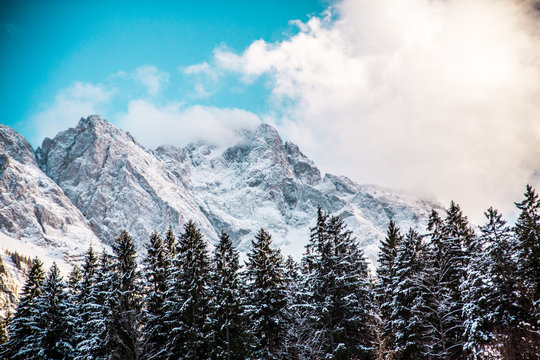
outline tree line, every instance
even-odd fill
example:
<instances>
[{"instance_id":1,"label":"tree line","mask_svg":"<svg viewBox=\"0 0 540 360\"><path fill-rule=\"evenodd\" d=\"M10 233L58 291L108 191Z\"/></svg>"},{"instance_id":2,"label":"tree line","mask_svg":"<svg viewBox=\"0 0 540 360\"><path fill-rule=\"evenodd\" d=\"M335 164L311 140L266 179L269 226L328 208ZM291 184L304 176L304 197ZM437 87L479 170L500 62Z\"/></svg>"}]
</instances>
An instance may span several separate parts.
<instances>
[{"instance_id":1,"label":"tree line","mask_svg":"<svg viewBox=\"0 0 540 360\"><path fill-rule=\"evenodd\" d=\"M163 237L155 232L150 237L140 267L131 237L123 230L114 242L111 253L96 254L90 247L81 267L75 267L65 281L55 263L46 274L39 259L33 259L16 313L9 322L7 339L0 337L0 358L9 359L283 359L386 359L537 359L540 351L540 200L532 187L527 186L523 201L516 203L520 213L514 227L508 226L498 211L491 208L486 211L486 223L475 232L457 204L453 203L442 213L432 211L425 234L411 228L404 235L391 220L385 240L381 243L377 273L372 275L357 240L340 217L327 214L320 209L303 257L299 262L283 256L272 244L272 237L263 227L254 238L244 266L240 264L239 255L227 233L223 231L211 254L202 233L191 220L177 237L170 229Z\"/></svg>"}]
</instances>

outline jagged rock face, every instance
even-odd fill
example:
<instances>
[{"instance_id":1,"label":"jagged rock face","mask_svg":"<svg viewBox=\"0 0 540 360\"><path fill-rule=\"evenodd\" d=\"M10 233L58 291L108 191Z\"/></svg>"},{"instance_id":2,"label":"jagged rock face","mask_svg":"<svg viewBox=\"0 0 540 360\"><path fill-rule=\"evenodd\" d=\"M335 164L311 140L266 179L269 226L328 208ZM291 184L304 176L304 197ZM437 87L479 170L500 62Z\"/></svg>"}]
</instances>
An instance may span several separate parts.
<instances>
[{"instance_id":1,"label":"jagged rock face","mask_svg":"<svg viewBox=\"0 0 540 360\"><path fill-rule=\"evenodd\" d=\"M179 178L170 173L161 161L143 147L128 133L114 127L100 116L90 116L80 120L78 126L59 133L54 139L45 139L41 148L37 150L38 162L45 173L64 189L65 193L84 215L100 239L110 244L122 229L126 229L139 245L146 242L150 233L155 230L163 232L170 226L178 232L185 219L195 218L206 234L213 233L213 229L187 191Z\"/></svg>"},{"instance_id":2,"label":"jagged rock face","mask_svg":"<svg viewBox=\"0 0 540 360\"><path fill-rule=\"evenodd\" d=\"M369 258L375 262L379 240L384 236L391 218L403 227L420 227L424 225L431 208L439 205L410 198L376 186L359 185L347 178L326 174L323 179L315 164L304 155L295 144L289 142L283 143L276 130L269 125L261 125L257 130L245 133L242 141L225 150L202 144L194 145L181 149L170 146L160 147L154 152L176 176L182 177L186 186L196 198L201 208L216 230L224 228L234 237L241 251L246 251L255 232L262 226L270 230L276 243L286 251L297 255L301 254L309 236L310 226L313 226L318 205L328 212L339 215L349 224L364 247Z\"/></svg>"},{"instance_id":3,"label":"jagged rock face","mask_svg":"<svg viewBox=\"0 0 540 360\"><path fill-rule=\"evenodd\" d=\"M36 244L67 253L82 247L87 247L91 241L98 241L81 212L77 209L65 195L61 188L41 171L37 165L32 147L23 137L7 126L0 125L0 231L14 238L32 242Z\"/></svg>"},{"instance_id":4,"label":"jagged rock face","mask_svg":"<svg viewBox=\"0 0 540 360\"><path fill-rule=\"evenodd\" d=\"M7 155L21 163L28 164L37 165L33 149L26 139L9 127L2 124L0 124L0 154Z\"/></svg>"},{"instance_id":5,"label":"jagged rock face","mask_svg":"<svg viewBox=\"0 0 540 360\"><path fill-rule=\"evenodd\" d=\"M283 141L275 129L268 125L262 125L253 131L243 131L241 141L229 148L220 148L204 143L198 143L182 148L166 145L152 151L145 150L130 134L117 129L99 116L94 115L80 121L77 127L61 132L53 139L45 139L41 148L37 150L38 163L43 171L58 184L91 224L93 229L103 241L110 243L122 227L127 229L140 246L154 229L163 233L170 225L178 233L186 219L194 220L213 243L223 228L230 233L241 251L246 252L254 235L261 227L267 228L285 252L300 256L309 237L309 228L313 225L317 207L344 218L361 242L370 258L375 260L379 240L384 236L390 219L404 227L424 225L431 208L438 205L412 199L375 186L359 185L347 178L327 174L323 177L314 163L305 156L295 144Z\"/></svg>"}]
</instances>

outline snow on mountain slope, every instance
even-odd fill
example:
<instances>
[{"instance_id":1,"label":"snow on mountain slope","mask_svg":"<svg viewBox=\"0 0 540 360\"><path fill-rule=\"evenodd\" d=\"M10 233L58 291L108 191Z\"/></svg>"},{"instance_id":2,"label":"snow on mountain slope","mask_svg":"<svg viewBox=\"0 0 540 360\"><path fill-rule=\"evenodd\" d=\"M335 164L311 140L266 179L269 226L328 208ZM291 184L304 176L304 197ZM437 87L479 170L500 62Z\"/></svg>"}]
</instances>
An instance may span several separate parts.
<instances>
[{"instance_id":1,"label":"snow on mountain slope","mask_svg":"<svg viewBox=\"0 0 540 360\"><path fill-rule=\"evenodd\" d=\"M64 194L61 188L41 171L37 164L33 150L28 142L11 128L0 124L0 247L11 252L16 251L23 255L31 258L38 256L49 264L56 261L67 270L67 264L73 257L82 254L92 243L98 248L101 243L90 228L85 218ZM4 308L3 302L9 305L12 300L16 299L24 278L12 267L7 266L2 282L0 310Z\"/></svg>"},{"instance_id":2,"label":"snow on mountain slope","mask_svg":"<svg viewBox=\"0 0 540 360\"><path fill-rule=\"evenodd\" d=\"M359 185L347 178L326 174L323 178L313 162L304 155L295 144L288 142L284 143L275 129L268 125L262 125L253 132L246 131L241 142L224 150L204 144L191 145L183 149L167 146L157 148L155 154L166 163L171 172L183 179L191 193L196 197L201 208L217 231L223 227L232 235L241 251L246 252L255 233L262 225L271 232L276 243L287 253L300 258L309 237L310 228L314 222L318 205L325 211L341 216L352 229L372 261L376 260L379 240L384 236L391 218L404 228L423 226L432 208L439 208L437 204L399 195L389 190L371 185Z\"/></svg>"},{"instance_id":3,"label":"snow on mountain slope","mask_svg":"<svg viewBox=\"0 0 540 360\"><path fill-rule=\"evenodd\" d=\"M77 126L60 133L53 139L46 139L37 151L38 162L42 170L59 185L87 219L98 236L109 244L122 227L127 229L140 247L154 229L163 233L170 226L178 233L186 220L193 219L212 243L223 228L230 233L241 252L246 252L255 233L262 227L267 228L284 252L299 258L309 237L309 229L314 223L317 207L344 218L362 244L370 260L376 260L378 242L384 235L391 218L404 228L423 226L431 209L439 205L409 197L372 185L360 185L347 178L328 174L322 176L315 164L303 154L295 144L283 141L273 127L263 124L253 131L243 130L239 142L228 148L221 148L205 143L198 143L182 148L166 145L149 152L128 133L116 128L96 114L82 119Z\"/></svg>"},{"instance_id":4,"label":"snow on mountain slope","mask_svg":"<svg viewBox=\"0 0 540 360\"><path fill-rule=\"evenodd\" d=\"M0 229L2 233L21 241L28 241L54 252L65 254L72 254L77 251L83 251L92 242L99 242L82 214L70 201L59 186L42 172L37 165L32 148L23 137L7 126L0 125Z\"/></svg>"},{"instance_id":5,"label":"snow on mountain slope","mask_svg":"<svg viewBox=\"0 0 540 360\"><path fill-rule=\"evenodd\" d=\"M61 187L65 193L84 215L100 239L110 244L122 229L127 229L139 246L146 241L153 230L164 232L170 226L178 233L186 219L195 219L206 235L212 236L214 231L211 225L201 212L198 205L179 179L171 174L164 165L149 151L145 149L128 133L116 128L99 116L94 115L80 120L77 126L60 133L53 139L46 138L36 153L42 170Z\"/></svg>"}]
</instances>

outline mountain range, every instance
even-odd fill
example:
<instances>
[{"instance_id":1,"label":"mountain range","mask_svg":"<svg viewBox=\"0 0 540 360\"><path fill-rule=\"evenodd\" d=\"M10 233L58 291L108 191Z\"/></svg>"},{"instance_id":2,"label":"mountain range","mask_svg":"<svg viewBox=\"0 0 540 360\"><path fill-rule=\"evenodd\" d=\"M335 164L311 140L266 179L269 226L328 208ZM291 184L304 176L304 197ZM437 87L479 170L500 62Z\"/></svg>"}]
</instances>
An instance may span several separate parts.
<instances>
[{"instance_id":1,"label":"mountain range","mask_svg":"<svg viewBox=\"0 0 540 360\"><path fill-rule=\"evenodd\" d=\"M149 235L153 230L163 233L169 228L178 234L187 220L194 220L210 243L216 242L219 232L226 229L242 254L248 251L254 234L263 226L272 234L275 245L297 258L301 257L319 206L326 212L341 216L360 242L372 264L376 261L378 243L384 236L391 219L402 228L423 227L432 208L441 208L435 201L421 199L374 185L361 185L344 176L325 174L292 142L284 141L273 126L262 124L254 129L239 130L237 141L229 146L219 146L204 142L196 142L184 147L164 145L152 150L144 147L129 133L116 127L97 114L80 119L77 126L61 132L52 139L46 138L35 151L25 138L9 127L0 124L0 244L4 249L32 257L38 255L46 262L58 261L65 268L78 260L88 247L106 248L123 228L129 232L142 253ZM4 264L11 262L7 253L1 253Z\"/></svg>"}]
</instances>

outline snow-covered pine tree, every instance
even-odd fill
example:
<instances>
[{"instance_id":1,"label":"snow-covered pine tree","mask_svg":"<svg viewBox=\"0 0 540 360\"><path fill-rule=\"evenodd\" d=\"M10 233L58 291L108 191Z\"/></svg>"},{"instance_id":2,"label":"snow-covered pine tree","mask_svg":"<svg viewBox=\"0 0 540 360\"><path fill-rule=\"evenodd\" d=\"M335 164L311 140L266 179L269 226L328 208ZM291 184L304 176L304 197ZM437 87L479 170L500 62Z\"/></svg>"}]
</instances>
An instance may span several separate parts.
<instances>
[{"instance_id":1,"label":"snow-covered pine tree","mask_svg":"<svg viewBox=\"0 0 540 360\"><path fill-rule=\"evenodd\" d=\"M381 319L381 334L379 347L381 355L384 359L391 359L393 352L393 331L390 319L392 311L392 282L395 275L396 267L395 262L398 247L403 237L395 223L391 220L388 227L386 238L382 240L379 249L379 256L378 261L376 290L377 302L380 308L379 314Z\"/></svg>"},{"instance_id":2,"label":"snow-covered pine tree","mask_svg":"<svg viewBox=\"0 0 540 360\"><path fill-rule=\"evenodd\" d=\"M527 185L523 200L515 204L520 212L514 228L516 240L517 279L518 285L518 303L521 309L520 321L513 331L511 342L506 348L519 348L519 356L523 359L533 359L540 354L540 233L540 199L531 185Z\"/></svg>"},{"instance_id":3,"label":"snow-covered pine tree","mask_svg":"<svg viewBox=\"0 0 540 360\"><path fill-rule=\"evenodd\" d=\"M176 238L173 231L172 232L172 228L169 228L166 233L165 237L164 246L167 253L167 258L174 259L175 255L176 257L176 253L177 247Z\"/></svg>"},{"instance_id":4,"label":"snow-covered pine tree","mask_svg":"<svg viewBox=\"0 0 540 360\"><path fill-rule=\"evenodd\" d=\"M33 335L34 331L30 326L35 307L36 298L41 294L45 275L42 262L38 258L32 259L32 264L15 314L8 326L8 331L9 341L0 346L0 358L17 360L27 359L26 355L22 352L29 338Z\"/></svg>"},{"instance_id":5,"label":"snow-covered pine tree","mask_svg":"<svg viewBox=\"0 0 540 360\"><path fill-rule=\"evenodd\" d=\"M392 281L392 312L390 317L391 327L394 331L394 359L407 360L425 359L424 352L424 329L422 323L421 313L417 310L420 304L422 291L422 274L424 265L422 259L422 247L423 249L422 237L415 230L410 229L398 246L395 262L395 274Z\"/></svg>"},{"instance_id":6,"label":"snow-covered pine tree","mask_svg":"<svg viewBox=\"0 0 540 360\"><path fill-rule=\"evenodd\" d=\"M210 321L209 335L210 349L209 358L215 360L231 360L235 359L240 360L250 358L252 350L253 340L249 328L249 323L242 297L242 286L239 276L239 256L226 232L222 231L219 241L215 246L210 278L210 292L211 296L209 317Z\"/></svg>"},{"instance_id":7,"label":"snow-covered pine tree","mask_svg":"<svg viewBox=\"0 0 540 360\"><path fill-rule=\"evenodd\" d=\"M463 325L465 320L463 313L464 301L461 290L461 286L467 277L467 266L470 262L475 246L475 234L459 206L452 201L450 206L446 211L446 216L443 222L434 210L429 220L430 240L428 244L426 264L423 280L424 289L423 296L423 307L420 311L424 313L423 319L428 321L423 323L426 329L425 337L427 348L426 356L442 359L446 358L459 359L465 358L464 345L466 341Z\"/></svg>"},{"instance_id":8,"label":"snow-covered pine tree","mask_svg":"<svg viewBox=\"0 0 540 360\"><path fill-rule=\"evenodd\" d=\"M78 336L77 332L82 326L79 310L80 310L80 302L82 286L82 277L83 275L79 266L75 265L69 275L67 285L67 295L68 299L67 302L68 306L67 311L67 315L69 326L69 337L70 335L69 343L71 344L72 348L71 358L74 359L77 355Z\"/></svg>"},{"instance_id":9,"label":"snow-covered pine tree","mask_svg":"<svg viewBox=\"0 0 540 360\"><path fill-rule=\"evenodd\" d=\"M299 264L290 256L285 259L284 268L285 268L284 275L285 281L287 285L287 313L288 321L287 334L285 342L285 348L286 358L292 360L307 359L305 346L307 341L304 337L306 334L305 330L308 326L308 322L304 315L303 298L304 298L302 290L303 284L303 275Z\"/></svg>"},{"instance_id":10,"label":"snow-covered pine tree","mask_svg":"<svg viewBox=\"0 0 540 360\"><path fill-rule=\"evenodd\" d=\"M164 345L169 336L167 328L163 322L164 313L165 293L171 269L171 263L170 252L159 235L155 232L150 235L150 240L147 246L147 254L144 260L144 272L145 283L144 290L145 296L144 323L142 336L143 340L141 355L141 359L159 359L163 356L159 353L164 350ZM174 243L169 246L175 246Z\"/></svg>"},{"instance_id":11,"label":"snow-covered pine tree","mask_svg":"<svg viewBox=\"0 0 540 360\"><path fill-rule=\"evenodd\" d=\"M210 278L210 263L206 243L201 232L195 225L193 221L188 221L184 227L184 231L180 236L176 255L173 261L172 273L167 284L164 324L170 329L169 340L166 346L165 359L207 359L209 351L208 326L209 300L208 285Z\"/></svg>"},{"instance_id":12,"label":"snow-covered pine tree","mask_svg":"<svg viewBox=\"0 0 540 360\"><path fill-rule=\"evenodd\" d=\"M104 307L104 296L99 296L97 282L102 280L108 273L108 262L104 252L101 259L100 271L98 273L98 259L91 246L86 253L84 262L82 266L82 278L80 284L80 292L76 304L76 319L74 319L75 329L76 360L86 360L93 359L95 354L92 350L97 350L98 346L98 331L102 331Z\"/></svg>"},{"instance_id":13,"label":"snow-covered pine tree","mask_svg":"<svg viewBox=\"0 0 540 360\"><path fill-rule=\"evenodd\" d=\"M107 359L110 352L110 348L105 342L108 330L107 326L107 322L111 315L108 303L112 293L112 256L103 251L99 259L99 264L95 269L93 277L89 283L87 299L81 302L81 317L86 320L78 333L79 340L77 344L77 356L76 360L102 360ZM83 285L85 281L85 276L83 276ZM88 254L87 259L89 258L90 254Z\"/></svg>"},{"instance_id":14,"label":"snow-covered pine tree","mask_svg":"<svg viewBox=\"0 0 540 360\"><path fill-rule=\"evenodd\" d=\"M515 263L512 258L514 250L512 234L510 229L497 211L490 207L485 213L487 220L486 224L480 227L481 234L477 239L467 269L467 278L462 287L462 292L465 304L463 310L465 318L465 330L466 342L464 347L470 359L492 359L499 350L500 344L505 342L508 329L516 324L515 320L517 315L515 307Z\"/></svg>"},{"instance_id":15,"label":"snow-covered pine tree","mask_svg":"<svg viewBox=\"0 0 540 360\"><path fill-rule=\"evenodd\" d=\"M311 230L310 240L306 246L306 251L302 260L302 267L304 274L302 285L302 295L301 299L303 312L302 317L306 320L303 329L301 340L303 347L303 354L304 358L324 358L326 354L333 346L328 344L332 339L331 330L332 332L330 312L327 309L327 305L330 301L331 283L329 274L332 273L330 258L331 252L330 243L327 229L328 215L323 213L320 206L317 211L317 218L315 226Z\"/></svg>"},{"instance_id":16,"label":"snow-covered pine tree","mask_svg":"<svg viewBox=\"0 0 540 360\"><path fill-rule=\"evenodd\" d=\"M458 269L461 263L461 246L456 242L451 242L447 235L445 223L433 209L428 222L429 239L424 254L424 260L417 280L421 290L416 302L415 311L423 333L422 341L419 345L423 356L438 359L446 359L451 357L451 347L455 343L454 339L455 335L454 326L461 319L462 307L455 302L454 295L459 289L459 284L452 282L456 278L451 276Z\"/></svg>"},{"instance_id":17,"label":"snow-covered pine tree","mask_svg":"<svg viewBox=\"0 0 540 360\"><path fill-rule=\"evenodd\" d=\"M25 347L24 352L27 359L61 359L66 360L73 359L74 353L74 348L72 342L72 334L74 329L70 326L69 315L69 299L65 284L60 274L60 270L55 262L49 270L46 280L43 285L41 294L36 297L33 313L29 320L30 326L34 329L34 333L28 337Z\"/></svg>"},{"instance_id":18,"label":"snow-covered pine tree","mask_svg":"<svg viewBox=\"0 0 540 360\"><path fill-rule=\"evenodd\" d=\"M110 295L106 300L109 314L105 319L106 334L104 344L108 359L135 360L139 359L140 345L140 336L139 332L141 305L141 297L140 274L137 269L136 252L135 247L128 233L123 229L112 245L113 250Z\"/></svg>"},{"instance_id":19,"label":"snow-covered pine tree","mask_svg":"<svg viewBox=\"0 0 540 360\"><path fill-rule=\"evenodd\" d=\"M374 359L374 338L373 327L375 311L373 293L371 288L367 264L364 255L352 233L346 226L341 218L335 216L331 216L328 223L328 234L334 251L333 270L336 273L332 314L334 323L334 340L338 344L334 351L334 359Z\"/></svg>"},{"instance_id":20,"label":"snow-covered pine tree","mask_svg":"<svg viewBox=\"0 0 540 360\"><path fill-rule=\"evenodd\" d=\"M284 260L279 250L272 248L272 241L271 236L265 229L261 228L252 242L252 248L248 254L248 260L246 264L245 278L247 286L248 304L248 313L251 321L253 334L257 340L255 358L272 359L282 359L285 355L284 343L286 338L288 322L286 309L287 303L287 286L284 275Z\"/></svg>"},{"instance_id":21,"label":"snow-covered pine tree","mask_svg":"<svg viewBox=\"0 0 540 360\"><path fill-rule=\"evenodd\" d=\"M67 285L69 293L70 296L78 298L80 295L81 288L82 274L81 270L78 265L74 265L69 275Z\"/></svg>"},{"instance_id":22,"label":"snow-covered pine tree","mask_svg":"<svg viewBox=\"0 0 540 360\"><path fill-rule=\"evenodd\" d=\"M312 352L310 357L336 359L369 359L374 357L373 343L374 339L373 323L374 317L373 295L371 289L366 260L355 239L340 218L326 215L319 208L316 225L312 230L311 238L306 248L303 264L306 274L304 285L306 317L310 319L311 339L306 349Z\"/></svg>"}]
</instances>

